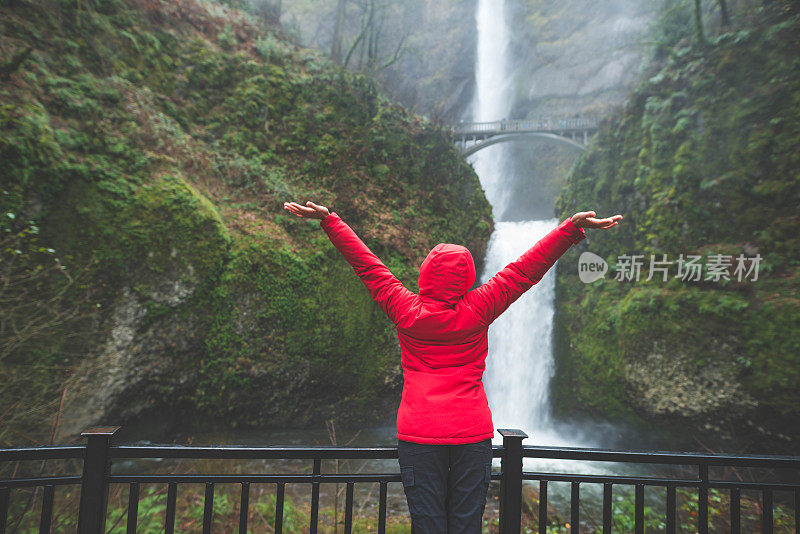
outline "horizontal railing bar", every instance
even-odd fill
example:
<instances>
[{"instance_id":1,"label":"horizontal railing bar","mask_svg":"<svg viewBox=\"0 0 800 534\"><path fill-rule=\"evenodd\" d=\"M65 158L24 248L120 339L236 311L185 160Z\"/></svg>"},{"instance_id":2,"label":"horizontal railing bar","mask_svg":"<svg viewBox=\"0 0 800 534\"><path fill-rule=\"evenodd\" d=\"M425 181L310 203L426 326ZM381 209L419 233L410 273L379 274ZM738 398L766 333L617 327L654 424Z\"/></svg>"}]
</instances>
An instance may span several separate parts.
<instances>
[{"instance_id":1,"label":"horizontal railing bar","mask_svg":"<svg viewBox=\"0 0 800 534\"><path fill-rule=\"evenodd\" d=\"M667 486L671 485L680 486L699 486L700 481L695 479L676 479L652 477L635 477L604 475L589 475L533 472L523 472L522 476L523 480L534 480L539 481L544 480L554 482L567 482L596 483L600 484L609 483L623 485L630 485L641 484L657 486Z\"/></svg>"},{"instance_id":2,"label":"horizontal railing bar","mask_svg":"<svg viewBox=\"0 0 800 534\"><path fill-rule=\"evenodd\" d=\"M715 454L703 453L680 453L665 451L623 451L603 449L545 447L536 446L523 446L523 457L549 459L602 461L607 462L667 464L676 465L697 465L751 467L800 469L800 457Z\"/></svg>"},{"instance_id":3,"label":"horizontal railing bar","mask_svg":"<svg viewBox=\"0 0 800 534\"><path fill-rule=\"evenodd\" d=\"M451 125L454 128L499 124L501 123L508 124L531 123L544 122L542 123L562 121L570 123L577 123L596 124L598 120L587 118L571 118L549 117L548 118L510 119L492 121L470 122L462 122Z\"/></svg>"},{"instance_id":4,"label":"horizontal railing bar","mask_svg":"<svg viewBox=\"0 0 800 534\"><path fill-rule=\"evenodd\" d=\"M145 458L153 459L168 458L195 459L313 459L317 458L328 459L397 459L397 447L352 448L340 447L213 447L163 446L112 446L109 450L111 457L116 459Z\"/></svg>"},{"instance_id":5,"label":"horizontal railing bar","mask_svg":"<svg viewBox=\"0 0 800 534\"><path fill-rule=\"evenodd\" d=\"M131 446L111 446L110 451L112 458L120 458L251 459L392 459L397 458L397 447L372 447L360 448L338 447L253 447ZM538 446L523 446L523 457L550 459L673 464L678 465L694 465L702 463L712 466L728 466L800 469L800 457L757 455L741 455L698 453L682 453L666 451L622 451L606 449L548 447ZM79 459L84 457L85 445L67 445L0 449L0 462L13 461L56 459ZM493 446L493 457L502 457L504 449L500 446Z\"/></svg>"},{"instance_id":6,"label":"horizontal railing bar","mask_svg":"<svg viewBox=\"0 0 800 534\"><path fill-rule=\"evenodd\" d=\"M561 474L537 472L523 472L523 480L539 481L543 480L561 482L571 482L625 485L643 484L647 486L662 486L699 487L702 482L698 479L678 479L655 477L633 477L606 475ZM709 487L729 489L733 488L758 490L767 489L790 492L800 490L800 484L781 483L728 481L712 481L708 483Z\"/></svg>"},{"instance_id":7,"label":"horizontal railing bar","mask_svg":"<svg viewBox=\"0 0 800 534\"><path fill-rule=\"evenodd\" d=\"M50 485L60 485L81 484L81 476L61 476L59 477L44 477L24 478L4 479L0 480L0 487L6 487L10 488L15 487L32 487Z\"/></svg>"},{"instance_id":8,"label":"horizontal railing bar","mask_svg":"<svg viewBox=\"0 0 800 534\"><path fill-rule=\"evenodd\" d=\"M597 121L592 119L580 119L572 118L568 119L554 118L546 119L521 119L503 120L484 122L464 122L451 125L450 128L454 130L462 130L476 128L492 127L499 125L513 126L531 124L565 124L570 125L593 126L597 125Z\"/></svg>"},{"instance_id":9,"label":"horizontal railing bar","mask_svg":"<svg viewBox=\"0 0 800 534\"><path fill-rule=\"evenodd\" d=\"M22 448L0 448L0 462L35 460L58 459L80 459L84 457L86 445L67 445L65 446L49 446Z\"/></svg>"},{"instance_id":10,"label":"horizontal railing bar","mask_svg":"<svg viewBox=\"0 0 800 534\"><path fill-rule=\"evenodd\" d=\"M593 127L587 126L568 126L562 127L553 125L549 127L541 127L497 128L481 130L456 130L452 132L452 136L462 136L466 137L475 136L479 138L500 134L509 133L533 133L544 132L548 133L559 132L580 132L594 129Z\"/></svg>"},{"instance_id":11,"label":"horizontal railing bar","mask_svg":"<svg viewBox=\"0 0 800 534\"><path fill-rule=\"evenodd\" d=\"M394 459L398 457L396 447L370 447L362 448L340 447L223 447L159 446L113 446L109 448L111 458L117 459L156 459L169 458L192 459ZM493 448L493 457L503 457L503 447L497 446Z\"/></svg>"},{"instance_id":12,"label":"horizontal railing bar","mask_svg":"<svg viewBox=\"0 0 800 534\"><path fill-rule=\"evenodd\" d=\"M126 484L136 482L141 484L148 483L204 483L208 482L221 483L240 483L244 482L255 483L310 483L314 482L325 483L337 483L353 482L357 483L372 482L401 482L400 473L395 474L328 474L314 475L290 474L254 475L232 474L196 475L175 475L171 474L155 475L111 475L107 479L110 484L122 483Z\"/></svg>"},{"instance_id":13,"label":"horizontal railing bar","mask_svg":"<svg viewBox=\"0 0 800 534\"><path fill-rule=\"evenodd\" d=\"M342 447L198 447L176 446L115 446L110 448L111 458L143 458L155 459L168 458L201 459L392 459L397 458L397 447L350 448ZM710 466L725 466L800 469L800 458L785 456L751 456L701 453L681 453L661 451L623 451L600 449L523 446L523 457L531 458L655 464L688 465L706 464ZM58 459L78 459L84 456L86 446L64 446L60 447L41 447L0 449L0 462L7 461ZM503 457L503 447L493 446L493 458Z\"/></svg>"},{"instance_id":14,"label":"horizontal railing bar","mask_svg":"<svg viewBox=\"0 0 800 534\"><path fill-rule=\"evenodd\" d=\"M310 483L314 482L327 483L340 483L353 482L357 483L374 482L401 482L400 474L341 474L269 474L257 475L235 474L185 475L179 474L148 474L144 475L124 474L111 475L107 478L108 482L113 484L120 483L165 483L169 482L188 483L204 483L208 482L221 483ZM491 480L501 480L502 476L499 472L491 474Z\"/></svg>"},{"instance_id":15,"label":"horizontal railing bar","mask_svg":"<svg viewBox=\"0 0 800 534\"><path fill-rule=\"evenodd\" d=\"M785 483L768 483L750 482L728 481L712 481L709 482L709 486L715 488L738 488L744 490L750 489L754 490L771 489L777 491L785 491L790 492L800 490L800 485Z\"/></svg>"}]
</instances>

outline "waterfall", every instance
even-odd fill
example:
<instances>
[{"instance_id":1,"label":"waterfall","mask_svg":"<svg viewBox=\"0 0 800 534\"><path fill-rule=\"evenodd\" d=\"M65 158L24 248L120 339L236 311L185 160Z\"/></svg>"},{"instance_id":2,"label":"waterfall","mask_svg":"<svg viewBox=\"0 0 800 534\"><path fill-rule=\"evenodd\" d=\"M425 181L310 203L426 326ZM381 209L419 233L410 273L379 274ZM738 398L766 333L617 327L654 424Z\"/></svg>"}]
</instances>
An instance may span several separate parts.
<instances>
[{"instance_id":1,"label":"waterfall","mask_svg":"<svg viewBox=\"0 0 800 534\"><path fill-rule=\"evenodd\" d=\"M507 54L509 38L507 26L505 22L505 0L479 0L476 16L478 38L476 76L476 96L474 104L473 120L479 122L495 121L507 117L510 110L510 99L508 93L509 74L508 76ZM502 169L505 162L505 147L500 144L476 154L473 159L473 164L489 201L492 206L495 220L499 219L508 202L507 194L502 182Z\"/></svg>"},{"instance_id":2,"label":"waterfall","mask_svg":"<svg viewBox=\"0 0 800 534\"><path fill-rule=\"evenodd\" d=\"M553 267L541 280L494 322L489 331L489 350L484 377L484 383L496 428L522 428L531 438L528 442L540 445L581 445L572 432L562 438L550 417L549 388L553 370L552 334L554 311L555 272ZM559 223L555 218L530 221L502 221L509 199L509 188L506 183L509 154L501 143L476 153L471 160L492 207L496 225L488 246L482 283L519 256ZM479 0L476 16L478 43L476 74L477 88L473 111L475 121L493 121L508 117L510 110L510 74L508 53L509 33L505 18L505 0Z\"/></svg>"},{"instance_id":3,"label":"waterfall","mask_svg":"<svg viewBox=\"0 0 800 534\"><path fill-rule=\"evenodd\" d=\"M551 342L552 334L555 280L552 268L542 280L527 292L517 301L490 327L489 338L490 349L484 380L496 428L509 428L520 427L532 436L537 433L537 444L542 430L550 427L550 409L548 396L549 384L553 371L553 363ZM515 260L536 241L552 229L556 222L552 219L543 221L497 222L489 243L482 282L486 281L511 261Z\"/></svg>"}]
</instances>

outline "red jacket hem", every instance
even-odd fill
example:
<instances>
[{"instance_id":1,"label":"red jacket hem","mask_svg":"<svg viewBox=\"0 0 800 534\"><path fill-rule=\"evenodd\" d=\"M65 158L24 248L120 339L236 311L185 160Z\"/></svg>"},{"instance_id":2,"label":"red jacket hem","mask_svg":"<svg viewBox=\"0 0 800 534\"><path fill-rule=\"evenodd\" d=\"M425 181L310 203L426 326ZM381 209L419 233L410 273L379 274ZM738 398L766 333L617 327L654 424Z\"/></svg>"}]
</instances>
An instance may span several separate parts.
<instances>
[{"instance_id":1,"label":"red jacket hem","mask_svg":"<svg viewBox=\"0 0 800 534\"><path fill-rule=\"evenodd\" d=\"M398 432L396 437L400 440L424 444L463 444L476 443L486 439L490 439L494 437L494 430L490 433L486 433L474 436L463 436L447 438L447 437L438 438L434 437L422 437L409 435Z\"/></svg>"}]
</instances>

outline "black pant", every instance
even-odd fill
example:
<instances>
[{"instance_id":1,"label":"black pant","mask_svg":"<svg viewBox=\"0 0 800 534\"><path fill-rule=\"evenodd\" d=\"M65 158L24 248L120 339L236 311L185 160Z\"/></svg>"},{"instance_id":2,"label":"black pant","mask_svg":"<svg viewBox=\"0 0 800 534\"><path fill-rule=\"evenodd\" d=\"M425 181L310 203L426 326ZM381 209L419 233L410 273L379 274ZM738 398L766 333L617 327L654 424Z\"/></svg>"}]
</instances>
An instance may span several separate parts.
<instances>
[{"instance_id":1,"label":"black pant","mask_svg":"<svg viewBox=\"0 0 800 534\"><path fill-rule=\"evenodd\" d=\"M491 478L492 452L491 439L475 443L452 445L430 445L398 440L398 451L401 476L412 520L412 531L416 534L480 534L486 499Z\"/></svg>"}]
</instances>

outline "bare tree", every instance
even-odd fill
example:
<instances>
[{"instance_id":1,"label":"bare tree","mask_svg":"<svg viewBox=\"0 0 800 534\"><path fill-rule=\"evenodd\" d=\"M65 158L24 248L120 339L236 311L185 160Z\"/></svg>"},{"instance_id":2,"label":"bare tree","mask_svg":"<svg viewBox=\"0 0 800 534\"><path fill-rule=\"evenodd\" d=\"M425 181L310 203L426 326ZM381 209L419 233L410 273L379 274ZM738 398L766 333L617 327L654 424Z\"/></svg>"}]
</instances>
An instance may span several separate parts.
<instances>
[{"instance_id":1,"label":"bare tree","mask_svg":"<svg viewBox=\"0 0 800 534\"><path fill-rule=\"evenodd\" d=\"M0 240L0 361L35 347L40 343L49 341L49 336L66 323L77 318L82 314L89 295L88 291L80 286L88 271L89 265L73 273L55 255L54 249L37 246L34 233L29 227L20 231L10 233ZM70 332L63 335L76 336L78 332Z\"/></svg>"},{"instance_id":2,"label":"bare tree","mask_svg":"<svg viewBox=\"0 0 800 534\"><path fill-rule=\"evenodd\" d=\"M251 9L254 14L269 23L277 24L280 20L282 9L282 0L252 0Z\"/></svg>"},{"instance_id":3,"label":"bare tree","mask_svg":"<svg viewBox=\"0 0 800 534\"><path fill-rule=\"evenodd\" d=\"M343 63L346 68L358 50L358 70L371 74L376 74L392 65L399 59L408 36L407 30L400 39L392 53L384 54L382 45L385 40L384 30L390 6L384 2L379 4L377 0L362 0L359 4L361 8L361 27L359 33L351 45Z\"/></svg>"},{"instance_id":4,"label":"bare tree","mask_svg":"<svg viewBox=\"0 0 800 534\"><path fill-rule=\"evenodd\" d=\"M716 0L719 7L723 26L726 27L730 26L730 17L728 9L726 0Z\"/></svg>"},{"instance_id":5,"label":"bare tree","mask_svg":"<svg viewBox=\"0 0 800 534\"><path fill-rule=\"evenodd\" d=\"M346 0L337 0L337 8L335 14L335 22L331 50L331 58L336 63L341 63L342 43L342 36L344 23L344 19L346 7Z\"/></svg>"},{"instance_id":6,"label":"bare tree","mask_svg":"<svg viewBox=\"0 0 800 534\"><path fill-rule=\"evenodd\" d=\"M695 30L695 34L697 42L701 45L705 45L706 41L703 24L702 11L702 0L694 0L694 12Z\"/></svg>"},{"instance_id":7,"label":"bare tree","mask_svg":"<svg viewBox=\"0 0 800 534\"><path fill-rule=\"evenodd\" d=\"M88 284L91 262L79 269L68 269L56 255L54 249L38 246L36 226L32 224L22 229L2 229L0 240L0 442L6 447L21 440L25 442L39 444L46 441L44 422L60 407L54 401L70 372L69 361L77 350L85 351L90 342L91 328L86 327L96 310L90 303L92 293Z\"/></svg>"}]
</instances>

